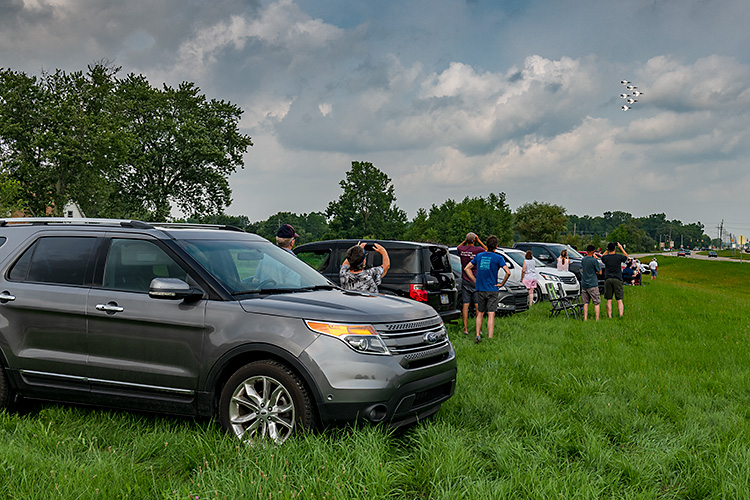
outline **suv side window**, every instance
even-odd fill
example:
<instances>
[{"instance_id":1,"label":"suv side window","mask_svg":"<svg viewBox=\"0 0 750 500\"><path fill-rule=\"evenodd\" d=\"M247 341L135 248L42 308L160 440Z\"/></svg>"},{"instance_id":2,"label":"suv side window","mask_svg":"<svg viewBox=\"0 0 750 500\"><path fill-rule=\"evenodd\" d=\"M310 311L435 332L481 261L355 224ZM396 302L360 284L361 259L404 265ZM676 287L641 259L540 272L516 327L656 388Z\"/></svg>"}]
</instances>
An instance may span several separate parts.
<instances>
[{"instance_id":1,"label":"suv side window","mask_svg":"<svg viewBox=\"0 0 750 500\"><path fill-rule=\"evenodd\" d=\"M177 278L188 282L188 273L163 250L153 242L139 239L112 239L108 253L104 272L103 287L109 289L148 293L151 281L155 278Z\"/></svg>"},{"instance_id":2,"label":"suv side window","mask_svg":"<svg viewBox=\"0 0 750 500\"><path fill-rule=\"evenodd\" d=\"M84 285L86 273L91 255L96 242L96 237L42 237L37 240L15 263L9 274L9 279L13 281L28 281L45 283L75 285Z\"/></svg>"},{"instance_id":3,"label":"suv side window","mask_svg":"<svg viewBox=\"0 0 750 500\"><path fill-rule=\"evenodd\" d=\"M555 259L551 254L545 247L534 246L531 248L533 256L537 258L543 262L548 262Z\"/></svg>"},{"instance_id":4,"label":"suv side window","mask_svg":"<svg viewBox=\"0 0 750 500\"><path fill-rule=\"evenodd\" d=\"M322 249L316 250L304 251L297 253L297 257L314 269L321 273L327 270L331 260L331 255L332 253L330 249Z\"/></svg>"}]
</instances>

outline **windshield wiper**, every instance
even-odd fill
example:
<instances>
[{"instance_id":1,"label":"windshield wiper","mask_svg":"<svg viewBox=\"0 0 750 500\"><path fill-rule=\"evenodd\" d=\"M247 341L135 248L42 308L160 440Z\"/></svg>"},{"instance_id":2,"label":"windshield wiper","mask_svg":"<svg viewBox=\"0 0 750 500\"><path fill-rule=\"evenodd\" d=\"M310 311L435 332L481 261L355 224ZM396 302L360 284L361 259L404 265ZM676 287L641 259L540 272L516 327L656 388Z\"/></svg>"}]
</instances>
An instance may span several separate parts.
<instances>
[{"instance_id":1,"label":"windshield wiper","mask_svg":"<svg viewBox=\"0 0 750 500\"><path fill-rule=\"evenodd\" d=\"M248 294L279 294L305 292L327 289L333 289L338 288L334 285L324 284L326 285L317 285L306 287L284 288L268 288L248 290L244 290L232 292L232 296Z\"/></svg>"}]
</instances>

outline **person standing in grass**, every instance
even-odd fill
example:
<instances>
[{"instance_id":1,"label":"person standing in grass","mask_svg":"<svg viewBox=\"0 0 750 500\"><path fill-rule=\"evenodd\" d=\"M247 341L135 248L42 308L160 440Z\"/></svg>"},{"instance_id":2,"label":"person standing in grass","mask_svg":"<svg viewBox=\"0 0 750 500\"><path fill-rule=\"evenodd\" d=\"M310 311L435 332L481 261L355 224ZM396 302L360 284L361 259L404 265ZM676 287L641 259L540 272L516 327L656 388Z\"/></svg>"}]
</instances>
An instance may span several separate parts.
<instances>
[{"instance_id":1,"label":"person standing in grass","mask_svg":"<svg viewBox=\"0 0 750 500\"><path fill-rule=\"evenodd\" d=\"M465 240L457 247L458 256L460 257L462 270L468 265L475 256L487 250L486 245L480 241L479 237L474 232L469 232L466 236ZM462 274L462 286L461 284L463 333L468 336L468 316L470 303L473 301L476 306L477 302L477 294L474 282L470 280L464 269Z\"/></svg>"},{"instance_id":2,"label":"person standing in grass","mask_svg":"<svg viewBox=\"0 0 750 500\"><path fill-rule=\"evenodd\" d=\"M528 305L530 309L533 302L533 296L537 286L537 275L535 267L535 262L531 250L526 250L521 277L522 283L526 288L528 292Z\"/></svg>"},{"instance_id":3,"label":"person standing in grass","mask_svg":"<svg viewBox=\"0 0 750 500\"><path fill-rule=\"evenodd\" d=\"M650 274L650 279L652 280L656 279L657 273L657 269L658 265L656 257L654 257L649 264Z\"/></svg>"},{"instance_id":4,"label":"person standing in grass","mask_svg":"<svg viewBox=\"0 0 750 500\"><path fill-rule=\"evenodd\" d=\"M627 261L628 255L620 243L616 243L622 254L616 253L615 243L611 242L607 245L607 250L601 259L605 267L604 273L605 283L605 297L608 317L612 318L612 296L617 300L619 316L622 317L624 313L624 306L623 299L624 295L623 288L622 264Z\"/></svg>"},{"instance_id":5,"label":"person standing in grass","mask_svg":"<svg viewBox=\"0 0 750 500\"><path fill-rule=\"evenodd\" d=\"M600 296L598 284L598 277L601 272L601 264L595 257L595 247L589 244L586 250L586 255L582 260L581 264L582 268L581 291L583 306L584 322L588 317L589 302L593 302L594 306L595 320L599 322L600 312Z\"/></svg>"},{"instance_id":6,"label":"person standing in grass","mask_svg":"<svg viewBox=\"0 0 750 500\"><path fill-rule=\"evenodd\" d=\"M486 240L487 251L477 255L464 268L469 279L474 282L477 292L477 299L476 332L475 343L479 343L481 339L481 330L484 312L487 313L488 338L493 339L495 314L499 303L499 288L504 286L510 275L509 269L503 257L495 252L498 244L497 236L491 236ZM501 268L506 272L502 283L497 283L499 271ZM474 267L478 271L475 278L473 271Z\"/></svg>"}]
</instances>

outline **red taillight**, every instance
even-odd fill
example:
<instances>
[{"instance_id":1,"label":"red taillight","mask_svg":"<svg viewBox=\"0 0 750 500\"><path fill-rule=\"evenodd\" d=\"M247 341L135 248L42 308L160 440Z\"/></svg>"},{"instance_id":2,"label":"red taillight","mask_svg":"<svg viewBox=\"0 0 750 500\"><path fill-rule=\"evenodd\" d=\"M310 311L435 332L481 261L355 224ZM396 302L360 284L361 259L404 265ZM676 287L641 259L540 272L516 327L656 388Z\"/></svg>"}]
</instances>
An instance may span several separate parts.
<instances>
[{"instance_id":1,"label":"red taillight","mask_svg":"<svg viewBox=\"0 0 750 500\"><path fill-rule=\"evenodd\" d=\"M428 298L428 292L424 289L424 285L420 284L410 284L410 298L417 301L423 302L427 302Z\"/></svg>"}]
</instances>

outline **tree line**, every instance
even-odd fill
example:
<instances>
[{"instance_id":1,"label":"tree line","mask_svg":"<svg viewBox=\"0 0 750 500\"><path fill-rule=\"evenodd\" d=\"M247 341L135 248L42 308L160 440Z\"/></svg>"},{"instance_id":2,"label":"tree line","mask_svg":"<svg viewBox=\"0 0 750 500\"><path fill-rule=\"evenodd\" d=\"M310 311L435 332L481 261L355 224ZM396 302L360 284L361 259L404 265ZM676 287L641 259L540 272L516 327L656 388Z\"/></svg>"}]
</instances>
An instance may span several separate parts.
<instances>
[{"instance_id":1,"label":"tree line","mask_svg":"<svg viewBox=\"0 0 750 500\"><path fill-rule=\"evenodd\" d=\"M491 193L485 197L466 197L460 201L449 199L438 205L433 204L429 209L420 208L411 222L396 204L395 189L390 178L371 163L354 161L340 184L342 191L338 199L329 203L325 211L298 215L290 212L280 212L263 221L251 222L245 217L217 216L188 219L192 222L234 225L272 240L279 226L285 223L292 224L303 242L342 238L391 239L442 243L452 246L461 242L470 230L485 238L492 234L497 236L501 245L511 245L513 241L540 241L568 243L582 249L590 243L599 248L605 246L608 241L619 241L631 252L644 252L657 250L660 235L665 244L668 237L677 242L682 238L684 246L708 246L711 242L700 223L684 224L678 220L667 220L663 213L637 218L626 212L606 212L598 217L567 215L563 206L536 201L524 204L513 213L506 201L505 192Z\"/></svg>"},{"instance_id":2,"label":"tree line","mask_svg":"<svg viewBox=\"0 0 750 500\"><path fill-rule=\"evenodd\" d=\"M168 221L173 205L190 216L187 221L238 226L272 240L280 224L293 224L302 241L343 238L401 239L457 245L470 230L484 238L494 233L502 246L517 241L558 241L582 247L592 242L597 248L609 241L620 241L631 251L650 251L668 240L689 246L707 246L711 242L700 223L684 224L660 214L637 218L626 212L606 212L599 217L568 215L564 207L534 200L510 211L504 191L420 208L412 221L396 204L395 188L390 178L370 162L354 161L340 183L341 194L321 211L304 214L280 212L263 221L252 222L245 216L227 216L224 209L232 203L228 177L243 165L242 156L252 144L251 138L239 132L238 124L243 110L230 102L206 98L194 84L186 81L176 87L153 87L143 75L118 76L120 69L104 61L89 66L87 72L44 72L38 77L0 67L0 210L5 216L20 213L34 216L59 215L67 202L75 202L88 217Z\"/></svg>"}]
</instances>

